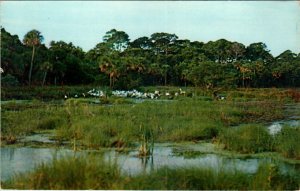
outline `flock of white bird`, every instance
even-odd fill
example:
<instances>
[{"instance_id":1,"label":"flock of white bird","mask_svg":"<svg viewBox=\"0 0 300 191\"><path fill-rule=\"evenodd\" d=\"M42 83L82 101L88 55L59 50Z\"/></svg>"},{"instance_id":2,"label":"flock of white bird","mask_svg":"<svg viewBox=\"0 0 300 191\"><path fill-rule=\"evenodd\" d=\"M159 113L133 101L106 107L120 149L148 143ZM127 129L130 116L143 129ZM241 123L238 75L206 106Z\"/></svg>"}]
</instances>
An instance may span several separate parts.
<instances>
[{"instance_id":1,"label":"flock of white bird","mask_svg":"<svg viewBox=\"0 0 300 191\"><path fill-rule=\"evenodd\" d=\"M135 90L130 91L118 90L112 91L112 95L118 97L129 97L133 98L148 99L156 99L160 97L161 96L159 92L160 91L156 91L153 93L149 93L151 92L146 93L140 92L134 89Z\"/></svg>"},{"instance_id":2,"label":"flock of white bird","mask_svg":"<svg viewBox=\"0 0 300 191\"><path fill-rule=\"evenodd\" d=\"M168 92L165 92L164 94L157 90L156 90L153 92L141 92L134 89L135 90L126 90L128 91L122 90L115 90L111 92L112 94L112 96L119 97L125 97L141 99L157 99L163 95L170 99L171 99L175 96L176 97L180 95L184 95L187 93L181 89L179 89L179 92L172 93ZM107 95L103 92L105 91L94 89L92 89L87 92L87 94L86 96L83 92L81 97L91 96L94 97L103 97ZM78 98L79 96L77 93L74 97L74 98ZM63 97L66 99L69 97L66 95Z\"/></svg>"}]
</instances>

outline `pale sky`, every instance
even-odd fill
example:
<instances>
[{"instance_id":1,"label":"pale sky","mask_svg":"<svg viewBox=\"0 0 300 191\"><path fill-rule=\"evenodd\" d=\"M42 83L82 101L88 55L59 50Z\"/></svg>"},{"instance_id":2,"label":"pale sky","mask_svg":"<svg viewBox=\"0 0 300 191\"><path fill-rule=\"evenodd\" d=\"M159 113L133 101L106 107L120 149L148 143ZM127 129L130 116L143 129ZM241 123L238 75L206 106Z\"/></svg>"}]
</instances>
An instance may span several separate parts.
<instances>
[{"instance_id":1,"label":"pale sky","mask_svg":"<svg viewBox=\"0 0 300 191\"><path fill-rule=\"evenodd\" d=\"M203 42L214 41L223 38L232 41L237 41L242 43L247 46L251 43L258 42L264 42L273 55L276 56L285 50L289 49L296 53L300 53L300 3L296 1L263 1L261 2L255 1L141 1L35 1L0 1L1 26L12 34L17 34L21 40L27 32L33 29L39 30L45 38L45 44L49 45L50 40L70 42L86 51L92 49L97 43L102 42L102 38L106 32L113 28L124 31L128 34L131 40L144 36L149 36L156 32L163 32L174 33L181 39L188 39L192 41L199 41Z\"/></svg>"}]
</instances>

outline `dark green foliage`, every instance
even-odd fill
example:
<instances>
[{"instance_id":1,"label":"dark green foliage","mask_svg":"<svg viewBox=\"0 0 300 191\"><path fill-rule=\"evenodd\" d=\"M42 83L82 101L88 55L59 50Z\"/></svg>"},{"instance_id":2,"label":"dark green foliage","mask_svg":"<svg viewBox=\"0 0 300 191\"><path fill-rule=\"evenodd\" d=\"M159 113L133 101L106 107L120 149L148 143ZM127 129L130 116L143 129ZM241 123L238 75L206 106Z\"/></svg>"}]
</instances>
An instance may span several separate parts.
<instances>
[{"instance_id":1,"label":"dark green foliage","mask_svg":"<svg viewBox=\"0 0 300 191\"><path fill-rule=\"evenodd\" d=\"M84 93L86 97L87 96L88 96L87 92L92 89L96 87L94 86L43 86L45 87L37 86L33 86L29 87L25 86L23 87L2 87L1 90L1 99L4 100L18 99L23 100L37 99L42 100L63 100L65 95L67 95L69 99L70 98L75 97L73 96L78 95L79 97L83 97L82 93Z\"/></svg>"},{"instance_id":2,"label":"dark green foliage","mask_svg":"<svg viewBox=\"0 0 300 191\"><path fill-rule=\"evenodd\" d=\"M300 55L287 50L275 58L269 52L266 45L262 42L256 42L246 46L238 42L233 42L223 39L212 41L206 43L179 39L177 35L163 32L157 32L148 37L143 37L130 41L129 36L126 32L113 29L107 32L103 38L103 42L98 43L94 48L85 53L82 49L64 41L51 41L49 49L42 43L41 32L34 30L30 31L24 40L28 46L23 45L16 35L11 35L2 28L1 59L4 76L9 74L16 77L21 86L31 81L36 85L92 84L105 85L115 89L132 89L140 86L159 85L199 86L209 89L216 87L234 88L239 87L300 87ZM35 41L29 40L30 34L40 41L34 45ZM44 67L45 63L49 63L52 67Z\"/></svg>"},{"instance_id":3,"label":"dark green foliage","mask_svg":"<svg viewBox=\"0 0 300 191\"><path fill-rule=\"evenodd\" d=\"M1 85L4 86L18 86L19 84L19 82L16 77L11 75L12 74L7 74L7 75L1 78Z\"/></svg>"}]
</instances>

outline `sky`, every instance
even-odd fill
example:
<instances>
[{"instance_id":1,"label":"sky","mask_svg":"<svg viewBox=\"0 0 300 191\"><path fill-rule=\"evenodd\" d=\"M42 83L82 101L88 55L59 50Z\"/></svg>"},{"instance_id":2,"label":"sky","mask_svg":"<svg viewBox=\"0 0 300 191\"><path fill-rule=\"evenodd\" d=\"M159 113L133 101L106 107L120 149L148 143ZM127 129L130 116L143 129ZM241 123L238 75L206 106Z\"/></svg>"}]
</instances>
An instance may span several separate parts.
<instances>
[{"instance_id":1,"label":"sky","mask_svg":"<svg viewBox=\"0 0 300 191\"><path fill-rule=\"evenodd\" d=\"M17 34L22 41L25 34L32 29L36 29L40 31L44 37L44 43L48 46L51 40L57 41L62 40L68 43L71 42L87 51L95 47L97 43L102 42L102 38L106 32L114 28L126 32L132 40L145 36L149 37L156 32L165 32L175 34L181 39L188 39L192 41L199 41L203 42L214 41L223 38L232 41L240 42L247 46L252 43L257 42L264 42L274 57L288 49L296 53L300 53L300 5L299 1L185 1L0 1L0 22L2 27L12 34Z\"/></svg>"}]
</instances>

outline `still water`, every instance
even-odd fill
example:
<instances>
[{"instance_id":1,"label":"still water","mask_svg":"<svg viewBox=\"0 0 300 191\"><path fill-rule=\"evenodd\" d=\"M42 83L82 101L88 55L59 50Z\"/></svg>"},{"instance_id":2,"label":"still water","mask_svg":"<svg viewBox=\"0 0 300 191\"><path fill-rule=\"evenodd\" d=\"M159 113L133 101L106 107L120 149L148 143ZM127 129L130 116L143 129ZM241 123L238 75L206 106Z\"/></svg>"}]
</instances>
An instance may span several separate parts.
<instances>
[{"instance_id":1,"label":"still water","mask_svg":"<svg viewBox=\"0 0 300 191\"><path fill-rule=\"evenodd\" d=\"M214 169L216 172L220 170L240 170L249 173L255 173L261 163L274 163L278 165L282 173L289 172L299 172L299 165L294 165L282 162L283 161L275 161L270 158L251 158L243 159L216 154L205 153L191 157L186 157L175 152L178 148L168 145L160 144L156 144L153 153L153 157L147 158L141 158L137 157L137 151L132 151L126 154L124 153L119 153L113 150L107 150L102 153L106 161L116 162L120 167L122 172L127 174L134 175L143 172L150 172L151 170L166 166L171 168L190 167L197 167ZM36 166L42 162L50 162L55 157L59 158L65 156L87 154L87 151L83 151L74 153L72 150L65 149L45 148L38 148L22 147L16 148L10 147L1 148L1 181L7 180L15 174L25 172L32 171Z\"/></svg>"}]
</instances>

